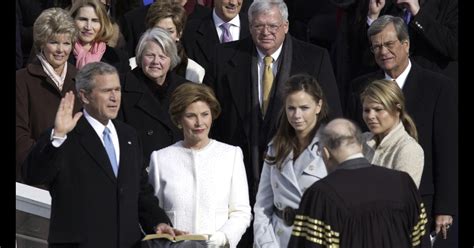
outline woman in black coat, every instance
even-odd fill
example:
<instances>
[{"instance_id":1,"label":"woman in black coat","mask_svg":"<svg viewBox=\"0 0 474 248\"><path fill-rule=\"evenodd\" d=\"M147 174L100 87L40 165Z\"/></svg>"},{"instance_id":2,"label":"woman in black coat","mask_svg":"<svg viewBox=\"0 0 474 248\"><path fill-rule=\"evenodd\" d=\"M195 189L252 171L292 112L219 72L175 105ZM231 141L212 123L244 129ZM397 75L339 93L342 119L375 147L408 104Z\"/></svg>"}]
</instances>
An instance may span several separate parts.
<instances>
[{"instance_id":1,"label":"woman in black coat","mask_svg":"<svg viewBox=\"0 0 474 248\"><path fill-rule=\"evenodd\" d=\"M177 127L172 124L168 111L169 105L169 99L175 88L187 80L177 75L172 71L180 61L177 51L176 45L174 41L166 30L159 28L153 28L146 31L141 37L136 50L136 57L137 67L125 75L122 79L122 101L119 116L120 119L132 126L137 130L143 144L144 160L147 165L152 151L166 147L182 139L182 133Z\"/></svg>"}]
</instances>

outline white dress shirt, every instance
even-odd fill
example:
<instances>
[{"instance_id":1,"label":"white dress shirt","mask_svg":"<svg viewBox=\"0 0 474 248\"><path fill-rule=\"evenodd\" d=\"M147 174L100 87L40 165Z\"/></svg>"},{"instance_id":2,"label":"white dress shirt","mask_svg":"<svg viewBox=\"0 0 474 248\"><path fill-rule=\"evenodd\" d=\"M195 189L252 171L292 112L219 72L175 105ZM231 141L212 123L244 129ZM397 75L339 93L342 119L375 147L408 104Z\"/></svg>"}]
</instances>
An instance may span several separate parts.
<instances>
[{"instance_id":1,"label":"white dress shirt","mask_svg":"<svg viewBox=\"0 0 474 248\"><path fill-rule=\"evenodd\" d=\"M227 22L231 24L229 30L232 36L232 41L234 41L239 40L240 36L240 19L239 15L236 15L233 19ZM214 8L213 11L213 19L218 36L220 42L222 43L222 39L221 41L223 31L222 30L220 26L220 25L224 23L224 22L216 13Z\"/></svg>"},{"instance_id":2,"label":"white dress shirt","mask_svg":"<svg viewBox=\"0 0 474 248\"><path fill-rule=\"evenodd\" d=\"M408 60L408 65L405 69L397 78L393 78L386 73L385 74L385 79L390 80L395 80L398 85L399 85L400 89L403 89L405 82L410 71L412 66L410 60Z\"/></svg>"}]
</instances>

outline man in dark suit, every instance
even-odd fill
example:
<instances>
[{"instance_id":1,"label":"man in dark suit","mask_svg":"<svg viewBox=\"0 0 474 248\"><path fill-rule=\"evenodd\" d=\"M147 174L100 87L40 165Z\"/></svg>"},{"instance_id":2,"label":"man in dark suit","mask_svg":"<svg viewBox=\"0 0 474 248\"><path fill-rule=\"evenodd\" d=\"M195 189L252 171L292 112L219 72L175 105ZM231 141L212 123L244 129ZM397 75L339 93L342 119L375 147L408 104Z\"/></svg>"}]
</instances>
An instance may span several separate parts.
<instances>
[{"instance_id":1,"label":"man in dark suit","mask_svg":"<svg viewBox=\"0 0 474 248\"><path fill-rule=\"evenodd\" d=\"M284 82L292 75L299 73L308 73L317 79L326 95L330 111L332 117L341 115L341 111L338 92L328 53L325 49L294 39L288 33L288 11L285 3L280 0L254 1L249 9L249 17L251 37L241 40L218 45L215 53L216 57L203 81L213 88L222 107L222 113L216 121L212 130L214 138L230 144L240 146L243 150L250 192L250 203L254 204L260 176L264 152L268 143L272 138L276 130L278 117L284 104L281 95L281 88ZM265 89L266 79L262 76L269 66L270 74L275 79L270 81L273 85ZM271 58L271 64L264 65L264 57ZM267 89L268 93L264 94Z\"/></svg>"},{"instance_id":2,"label":"man in dark suit","mask_svg":"<svg viewBox=\"0 0 474 248\"><path fill-rule=\"evenodd\" d=\"M421 197L414 182L406 172L398 171L373 165L362 155L363 139L360 129L353 123L345 119L337 119L328 123L321 131L318 149L324 161L329 174L315 183L305 191L299 206L293 225L293 231L288 248L353 247L376 248L383 247L430 247L430 242L423 242L422 237L427 235L426 226L427 219Z\"/></svg>"},{"instance_id":3,"label":"man in dark suit","mask_svg":"<svg viewBox=\"0 0 474 248\"><path fill-rule=\"evenodd\" d=\"M380 17L374 21L368 31L368 35L376 62L382 70L358 78L351 82L351 89L352 95L346 110L346 115L357 122L360 126L366 128L362 118L362 111L360 99L360 93L369 82L378 79L384 79L395 80L403 91L408 112L413 118L417 127L419 140L425 155L425 164L419 189L426 207L430 223L434 220L436 232L447 230L453 223L453 217L457 212L458 148L458 114L457 93L455 85L451 80L441 74L424 69L409 58L410 41L406 25L401 17L387 16ZM451 240L438 239L440 244Z\"/></svg>"},{"instance_id":4,"label":"man in dark suit","mask_svg":"<svg viewBox=\"0 0 474 248\"><path fill-rule=\"evenodd\" d=\"M201 18L194 18L187 21L182 40L187 56L195 61L207 71L210 65L211 55L214 51L216 45L223 42L223 31L220 26L225 23L230 23L230 32L232 35L232 41L243 39L249 36L249 31L248 18L246 14L241 12L241 8L243 0L236 0L232 1L226 0L214 0L214 7L212 13L211 11L205 16Z\"/></svg>"},{"instance_id":5,"label":"man in dark suit","mask_svg":"<svg viewBox=\"0 0 474 248\"><path fill-rule=\"evenodd\" d=\"M121 90L117 70L112 66L102 62L86 64L76 75L76 87L84 109L73 116L74 94L70 92L62 99L57 113L53 130L49 130L39 139L23 165L23 176L27 184L47 184L52 198L52 204L49 237L49 247L124 247L122 248L139 247L142 234L139 226L147 233L164 232L174 235L175 230L168 225L170 222L164 211L159 207L159 203L153 192L153 187L149 184L142 157L141 145L134 129L119 121L110 121L117 116L121 99Z\"/></svg>"}]
</instances>

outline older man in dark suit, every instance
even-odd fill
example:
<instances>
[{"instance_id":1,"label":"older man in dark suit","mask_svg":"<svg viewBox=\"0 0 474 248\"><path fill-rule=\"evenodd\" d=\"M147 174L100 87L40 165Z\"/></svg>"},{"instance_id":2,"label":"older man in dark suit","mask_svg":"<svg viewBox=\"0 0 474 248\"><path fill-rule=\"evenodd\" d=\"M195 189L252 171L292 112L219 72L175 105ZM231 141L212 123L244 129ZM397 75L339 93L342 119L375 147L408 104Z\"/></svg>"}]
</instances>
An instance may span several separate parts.
<instances>
[{"instance_id":1,"label":"older man in dark suit","mask_svg":"<svg viewBox=\"0 0 474 248\"><path fill-rule=\"evenodd\" d=\"M85 109L73 115L74 95L69 91L62 100L58 109L53 130L48 130L39 140L32 150L23 166L23 177L27 184L47 184L52 198L52 204L49 237L49 247L119 247L123 248L140 247L141 232L139 222L146 233L165 232L175 235L175 230L169 226L170 221L154 196L152 187L148 182L142 156L141 145L134 129L119 121L110 121L117 116L121 99L121 90L117 70L112 66L102 62L88 64L80 70L76 77L76 88Z\"/></svg>"},{"instance_id":2,"label":"older man in dark suit","mask_svg":"<svg viewBox=\"0 0 474 248\"><path fill-rule=\"evenodd\" d=\"M241 13L241 9L243 2L249 0L214 0L214 6L213 11L201 18L196 18L188 20L183 35L182 42L188 57L194 60L199 64L207 71L210 65L211 55L214 51L216 44L227 42L229 41L224 39L224 25L228 25L230 35L230 41L234 41L248 37L249 35L248 19L246 13Z\"/></svg>"},{"instance_id":3,"label":"older man in dark suit","mask_svg":"<svg viewBox=\"0 0 474 248\"><path fill-rule=\"evenodd\" d=\"M250 202L254 204L263 160L263 155L268 143L276 131L278 116L284 104L281 95L281 87L289 76L299 73L306 73L315 77L322 87L327 99L332 117L341 115L341 110L338 92L328 53L325 49L294 39L288 33L288 12L286 4L281 0L262 1L258 0L253 2L249 9L249 18L251 37L239 41L222 44L218 46L215 52L216 57L203 82L210 85L214 89L222 107L222 114L216 121L213 130L213 134L215 138L227 143L240 146L243 150L250 191Z\"/></svg>"},{"instance_id":4,"label":"older man in dark suit","mask_svg":"<svg viewBox=\"0 0 474 248\"><path fill-rule=\"evenodd\" d=\"M360 93L369 82L378 79L384 79L395 80L403 91L408 112L413 118L418 130L419 142L425 152L425 164L419 189L426 207L430 222L434 221L434 230L446 232L453 223L453 217L457 212L458 148L458 106L457 101L458 97L455 85L451 80L441 74L424 69L409 58L410 41L406 25L402 18L385 15L374 21L368 31L368 36L371 43L371 49L379 66L382 70L360 77L351 82L351 97L346 111L346 115L357 122L362 127L366 128L362 118L362 109L360 101ZM438 239L437 243L441 244L450 240ZM456 247L449 245L445 247Z\"/></svg>"}]
</instances>

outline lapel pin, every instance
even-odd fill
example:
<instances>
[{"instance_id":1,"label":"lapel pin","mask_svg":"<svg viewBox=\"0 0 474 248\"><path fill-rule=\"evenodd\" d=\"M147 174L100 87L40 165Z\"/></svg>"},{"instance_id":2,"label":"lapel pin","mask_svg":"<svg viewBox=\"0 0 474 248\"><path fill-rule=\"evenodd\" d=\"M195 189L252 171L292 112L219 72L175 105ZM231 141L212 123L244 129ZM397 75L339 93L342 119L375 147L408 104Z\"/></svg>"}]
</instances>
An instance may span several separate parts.
<instances>
[{"instance_id":1,"label":"lapel pin","mask_svg":"<svg viewBox=\"0 0 474 248\"><path fill-rule=\"evenodd\" d=\"M128 144L131 145L133 143L130 141L128 141Z\"/></svg>"}]
</instances>

